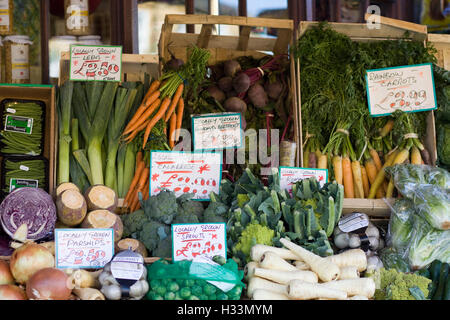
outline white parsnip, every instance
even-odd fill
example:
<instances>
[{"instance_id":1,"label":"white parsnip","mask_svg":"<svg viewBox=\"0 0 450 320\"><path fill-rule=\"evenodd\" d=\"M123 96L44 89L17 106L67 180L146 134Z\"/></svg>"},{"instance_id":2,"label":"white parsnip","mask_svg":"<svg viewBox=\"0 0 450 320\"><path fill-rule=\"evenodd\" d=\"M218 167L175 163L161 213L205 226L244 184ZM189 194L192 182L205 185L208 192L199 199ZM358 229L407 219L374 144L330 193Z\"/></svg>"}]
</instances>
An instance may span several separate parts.
<instances>
[{"instance_id":1,"label":"white parsnip","mask_svg":"<svg viewBox=\"0 0 450 320\"><path fill-rule=\"evenodd\" d=\"M297 260L298 261L294 261L294 265L297 269L302 270L310 270L310 268L305 262Z\"/></svg>"},{"instance_id":2,"label":"white parsnip","mask_svg":"<svg viewBox=\"0 0 450 320\"><path fill-rule=\"evenodd\" d=\"M343 291L329 288L322 286L322 284L314 283L310 283L298 280L292 280L287 286L288 297L292 299L301 300L308 300L324 298L329 299L334 299L343 300L347 298L347 293Z\"/></svg>"},{"instance_id":3,"label":"white parsnip","mask_svg":"<svg viewBox=\"0 0 450 320\"><path fill-rule=\"evenodd\" d=\"M275 270L290 271L294 271L298 270L295 266L283 259L275 253L270 251L266 251L261 257L259 263L260 268Z\"/></svg>"},{"instance_id":4,"label":"white parsnip","mask_svg":"<svg viewBox=\"0 0 450 320\"><path fill-rule=\"evenodd\" d=\"M331 256L324 258L336 265L340 268L351 266L356 266L359 272L366 270L367 266L367 258L365 252L361 249L351 249L339 254Z\"/></svg>"},{"instance_id":5,"label":"white parsnip","mask_svg":"<svg viewBox=\"0 0 450 320\"><path fill-rule=\"evenodd\" d=\"M315 272L321 281L326 282L338 279L340 272L340 270L338 266L330 260L321 257L315 254L292 242L286 238L279 239L283 245L294 253L299 256L300 260L302 260L310 266L311 270Z\"/></svg>"},{"instance_id":6,"label":"white parsnip","mask_svg":"<svg viewBox=\"0 0 450 320\"><path fill-rule=\"evenodd\" d=\"M353 296L348 298L347 300L369 300L369 298L365 296L364 296L356 295L358 296Z\"/></svg>"},{"instance_id":7,"label":"white parsnip","mask_svg":"<svg viewBox=\"0 0 450 320\"><path fill-rule=\"evenodd\" d=\"M270 281L269 280L258 277L255 276L250 279L248 283L247 290L246 289L247 297L251 299L253 296L254 291L258 289L262 289L268 291L274 292L282 294L287 294L287 290L286 285L284 285Z\"/></svg>"},{"instance_id":8,"label":"white parsnip","mask_svg":"<svg viewBox=\"0 0 450 320\"><path fill-rule=\"evenodd\" d=\"M352 279L356 279L360 277L360 274L357 267L355 266L348 266L346 267L341 267L340 269L340 273L339 280Z\"/></svg>"},{"instance_id":9,"label":"white parsnip","mask_svg":"<svg viewBox=\"0 0 450 320\"><path fill-rule=\"evenodd\" d=\"M287 271L275 270L259 268L255 268L254 275L280 284L286 284L293 280L300 280L311 283L318 283L318 277L314 272L310 271L297 270L293 271Z\"/></svg>"},{"instance_id":10,"label":"white parsnip","mask_svg":"<svg viewBox=\"0 0 450 320\"><path fill-rule=\"evenodd\" d=\"M374 296L376 287L374 280L371 278L359 278L357 279L352 279L340 280L332 281L320 284L321 286L336 290L340 290L346 292L348 296L364 296L368 298L372 298Z\"/></svg>"},{"instance_id":11,"label":"white parsnip","mask_svg":"<svg viewBox=\"0 0 450 320\"><path fill-rule=\"evenodd\" d=\"M272 291L261 289L256 289L253 293L252 301L253 300L292 300L284 293L280 293Z\"/></svg>"},{"instance_id":12,"label":"white parsnip","mask_svg":"<svg viewBox=\"0 0 450 320\"><path fill-rule=\"evenodd\" d=\"M251 278L252 277L254 276L254 272L255 268L259 267L259 264L256 262L252 261L248 263L247 263L244 268L244 280L248 282Z\"/></svg>"},{"instance_id":13,"label":"white parsnip","mask_svg":"<svg viewBox=\"0 0 450 320\"><path fill-rule=\"evenodd\" d=\"M276 254L280 257L285 260L299 260L298 256L291 251L285 248L281 248L260 244L255 244L251 249L250 256L252 261L256 261L256 262L260 261L261 257L264 253L268 251L272 252Z\"/></svg>"}]
</instances>

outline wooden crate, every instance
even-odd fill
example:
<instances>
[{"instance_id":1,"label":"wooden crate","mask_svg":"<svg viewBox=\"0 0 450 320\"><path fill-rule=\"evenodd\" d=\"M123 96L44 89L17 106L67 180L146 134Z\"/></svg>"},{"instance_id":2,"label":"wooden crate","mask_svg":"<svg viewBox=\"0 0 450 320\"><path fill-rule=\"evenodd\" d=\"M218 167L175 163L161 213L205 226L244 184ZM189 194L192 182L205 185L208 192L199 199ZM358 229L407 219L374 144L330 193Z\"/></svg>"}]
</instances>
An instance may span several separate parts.
<instances>
[{"instance_id":1,"label":"wooden crate","mask_svg":"<svg viewBox=\"0 0 450 320\"><path fill-rule=\"evenodd\" d=\"M369 29L366 23L328 23L336 31L345 34L355 41L373 41L390 40L403 38L408 31L410 40L423 41L425 46L428 35L426 26L419 25L411 23L383 17L379 17L380 24L378 29ZM395 199L344 199L343 209L343 213L346 214L358 211L363 212L373 217L386 218L390 216L390 208L388 203L392 204ZM437 159L435 123L434 120L434 112L430 111L427 117L427 130L424 144L430 153L432 163L435 164ZM301 110L300 66L297 61L296 71L297 73L297 85L299 89L297 106L299 106L299 117L298 122L302 124ZM318 25L319 22L300 22L299 27L298 37L302 36L308 29ZM370 16L366 15L366 21Z\"/></svg>"},{"instance_id":2,"label":"wooden crate","mask_svg":"<svg viewBox=\"0 0 450 320\"><path fill-rule=\"evenodd\" d=\"M212 65L232 59L244 56L251 56L257 59L264 57L271 53L275 55L282 54L288 54L290 46L293 44L294 26L293 20L281 19L254 18L235 16L191 15L166 15L161 34L159 45L159 54L162 62L170 60L172 52L179 60L187 61L188 47L195 45L201 48L208 49L211 54L208 64ZM235 36L217 35L213 34L213 25L222 25L239 26L240 30L239 36ZM272 38L251 36L251 30L255 27L262 27L270 29L276 29L277 33L277 37ZM173 27L180 24L185 25L201 25L201 30L199 34L191 33L177 33L173 32ZM294 114L295 141L297 144L297 166L300 162L301 152L300 153L301 140L300 131L298 130L299 124L297 122L298 116ZM296 101L295 78L291 76L291 88L293 95L294 112L297 112ZM295 73L294 63L291 58L291 75Z\"/></svg>"},{"instance_id":3,"label":"wooden crate","mask_svg":"<svg viewBox=\"0 0 450 320\"><path fill-rule=\"evenodd\" d=\"M55 148L57 144L56 133L56 122L55 87L50 85L41 85L25 84L27 85L2 84L0 87L0 101L7 99L20 99L39 100L44 102L46 106L45 128L46 128L44 135L44 146L43 155L48 161L48 182L49 193L52 194L55 188L56 176L56 153Z\"/></svg>"},{"instance_id":4,"label":"wooden crate","mask_svg":"<svg viewBox=\"0 0 450 320\"><path fill-rule=\"evenodd\" d=\"M427 42L434 46L437 51L435 55L437 59L437 65L447 70L450 70L450 35L446 34L428 34Z\"/></svg>"}]
</instances>

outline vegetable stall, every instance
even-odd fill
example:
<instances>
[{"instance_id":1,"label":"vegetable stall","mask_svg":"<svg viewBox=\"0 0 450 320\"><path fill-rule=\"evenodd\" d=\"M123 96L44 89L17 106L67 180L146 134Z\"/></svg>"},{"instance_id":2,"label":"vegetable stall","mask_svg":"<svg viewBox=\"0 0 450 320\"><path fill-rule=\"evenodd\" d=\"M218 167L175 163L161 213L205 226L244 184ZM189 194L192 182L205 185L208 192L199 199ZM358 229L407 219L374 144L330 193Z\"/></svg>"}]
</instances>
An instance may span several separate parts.
<instances>
[{"instance_id":1,"label":"vegetable stall","mask_svg":"<svg viewBox=\"0 0 450 320\"><path fill-rule=\"evenodd\" d=\"M9 86L0 92L0 101L6 130L0 132L2 201L0 205L0 300L446 300L450 299L449 269L450 257L450 177L444 155L448 141L439 133L437 149L435 127L445 128L448 71L437 61L435 49L423 27L381 18L381 29L371 30L359 24L301 22L296 40L292 20L193 15L167 15L162 28L158 56L122 54L120 81L76 81L71 78L71 52L63 53L58 87ZM374 117L368 72L425 66L432 74L436 107L407 112L405 96L395 100L384 115ZM240 27L240 37L214 35L212 31L215 24L227 24ZM276 38L267 39L250 36L253 27L276 28ZM175 24L201 24L200 34L174 33ZM257 140L257 163L251 162L253 138ZM33 130L28 131L21 118L33 119ZM411 101L429 97L420 92ZM421 74L419 87L428 84Z\"/></svg>"}]
</instances>

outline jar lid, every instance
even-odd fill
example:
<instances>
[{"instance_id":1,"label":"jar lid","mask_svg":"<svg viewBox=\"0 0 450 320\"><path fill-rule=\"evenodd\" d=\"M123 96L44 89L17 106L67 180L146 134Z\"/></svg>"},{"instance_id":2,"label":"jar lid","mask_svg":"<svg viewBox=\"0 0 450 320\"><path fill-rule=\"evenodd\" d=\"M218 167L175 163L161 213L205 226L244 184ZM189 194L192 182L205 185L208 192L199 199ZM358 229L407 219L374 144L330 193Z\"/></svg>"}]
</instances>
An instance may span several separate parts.
<instances>
[{"instance_id":1,"label":"jar lid","mask_svg":"<svg viewBox=\"0 0 450 320\"><path fill-rule=\"evenodd\" d=\"M85 36L79 36L78 39L79 41L94 40L101 40L101 36L99 35L89 35Z\"/></svg>"},{"instance_id":2,"label":"jar lid","mask_svg":"<svg viewBox=\"0 0 450 320\"><path fill-rule=\"evenodd\" d=\"M3 40L4 42L8 41L20 44L28 44L30 45L34 43L31 41L29 36L23 35L13 35L11 36L6 36Z\"/></svg>"},{"instance_id":3,"label":"jar lid","mask_svg":"<svg viewBox=\"0 0 450 320\"><path fill-rule=\"evenodd\" d=\"M55 36L50 39L51 41L54 40L59 41L57 40L62 41L60 40L67 41L75 41L73 42L77 41L77 40L76 36L70 36L67 35L63 36Z\"/></svg>"}]
</instances>

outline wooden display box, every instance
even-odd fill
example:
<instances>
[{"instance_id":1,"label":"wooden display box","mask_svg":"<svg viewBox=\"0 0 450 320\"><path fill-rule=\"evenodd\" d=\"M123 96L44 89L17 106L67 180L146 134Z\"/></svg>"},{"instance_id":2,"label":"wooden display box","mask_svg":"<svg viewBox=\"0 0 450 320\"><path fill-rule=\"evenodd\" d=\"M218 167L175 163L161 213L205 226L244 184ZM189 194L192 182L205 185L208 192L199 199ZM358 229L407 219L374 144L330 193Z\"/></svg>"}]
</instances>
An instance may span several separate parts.
<instances>
[{"instance_id":1,"label":"wooden display box","mask_svg":"<svg viewBox=\"0 0 450 320\"><path fill-rule=\"evenodd\" d=\"M22 99L39 100L44 102L46 106L46 111L44 141L43 155L48 161L48 183L49 193L52 194L54 190L56 181L56 147L57 143L56 134L57 126L55 98L55 87L50 85L16 84L0 84L0 101L7 99Z\"/></svg>"},{"instance_id":2,"label":"wooden display box","mask_svg":"<svg viewBox=\"0 0 450 320\"><path fill-rule=\"evenodd\" d=\"M212 65L229 60L244 56L249 56L259 59L264 57L271 53L275 55L282 54L288 54L290 46L293 44L294 26L293 20L283 19L277 19L255 18L231 16L197 15L166 15L161 34L159 45L159 53L162 63L171 59L171 53L177 58L186 61L189 47L195 45L201 48L210 50L211 56L208 62ZM221 25L238 26L240 30L239 36L217 35L213 34L213 25ZM261 27L269 29L275 29L277 32L277 37L271 38L254 36L250 36L252 28ZM201 30L199 34L191 33L177 33L173 32L173 27L180 24L183 25L201 25ZM301 152L301 139L298 122L297 124L298 115L294 114L295 141L297 144L297 153L296 160L297 166L300 162ZM295 114L297 112L296 101L297 102L294 76L295 72L294 63L291 58L291 88L293 96L293 109Z\"/></svg>"},{"instance_id":3,"label":"wooden display box","mask_svg":"<svg viewBox=\"0 0 450 320\"><path fill-rule=\"evenodd\" d=\"M432 44L437 51L435 55L437 59L437 65L447 70L450 70L450 35L446 34L428 34L427 43Z\"/></svg>"},{"instance_id":4,"label":"wooden display box","mask_svg":"<svg viewBox=\"0 0 450 320\"><path fill-rule=\"evenodd\" d=\"M425 42L429 37L426 26L411 23L383 17L379 17L380 24L378 29L369 29L367 23L328 23L333 29L348 36L355 41L377 41L399 39L405 37L405 32L409 32L409 39ZM390 208L388 203L392 204L395 199L344 199L343 209L343 213L346 214L358 211L363 212L373 217L386 218L390 216ZM430 111L427 117L427 130L424 142L425 147L429 150L431 156L431 160L434 166L437 160L436 137L434 115L434 111ZM300 68L298 62L296 67L297 77L297 85L299 89L298 97L299 115L298 123L302 124L301 110ZM319 22L300 22L298 36L299 38L309 29L318 25ZM369 18L366 14L366 20Z\"/></svg>"}]
</instances>

